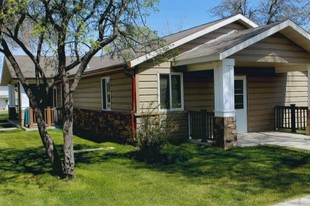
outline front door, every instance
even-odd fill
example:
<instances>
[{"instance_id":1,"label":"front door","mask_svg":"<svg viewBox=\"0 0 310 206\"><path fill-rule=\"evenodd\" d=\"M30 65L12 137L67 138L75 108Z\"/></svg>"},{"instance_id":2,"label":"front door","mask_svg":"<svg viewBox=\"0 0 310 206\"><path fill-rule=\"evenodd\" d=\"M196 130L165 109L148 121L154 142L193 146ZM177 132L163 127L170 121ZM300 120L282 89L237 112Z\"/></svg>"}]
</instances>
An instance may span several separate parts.
<instances>
[{"instance_id":1,"label":"front door","mask_svg":"<svg viewBox=\"0 0 310 206\"><path fill-rule=\"evenodd\" d=\"M247 131L247 99L246 80L246 76L236 76L235 79L234 85L235 89L234 90L235 94L234 98L235 98L236 121L237 127L237 133L246 133Z\"/></svg>"}]
</instances>

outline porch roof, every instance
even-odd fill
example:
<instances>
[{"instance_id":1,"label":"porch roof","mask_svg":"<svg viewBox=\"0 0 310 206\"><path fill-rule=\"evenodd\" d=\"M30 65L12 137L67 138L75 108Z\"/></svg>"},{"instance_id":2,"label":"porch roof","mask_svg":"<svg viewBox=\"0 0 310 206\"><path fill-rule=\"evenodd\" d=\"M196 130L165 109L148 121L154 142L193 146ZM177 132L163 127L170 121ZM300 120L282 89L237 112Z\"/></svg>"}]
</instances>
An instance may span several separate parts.
<instances>
[{"instance_id":1,"label":"porch roof","mask_svg":"<svg viewBox=\"0 0 310 206\"><path fill-rule=\"evenodd\" d=\"M196 47L191 50L179 55L175 58L177 66L200 63L208 62L213 61L222 60L252 45L278 32L279 32L298 45L310 54L310 34L304 30L296 24L290 20L285 20L287 21L249 29L240 31L235 31L203 44Z\"/></svg>"}]
</instances>

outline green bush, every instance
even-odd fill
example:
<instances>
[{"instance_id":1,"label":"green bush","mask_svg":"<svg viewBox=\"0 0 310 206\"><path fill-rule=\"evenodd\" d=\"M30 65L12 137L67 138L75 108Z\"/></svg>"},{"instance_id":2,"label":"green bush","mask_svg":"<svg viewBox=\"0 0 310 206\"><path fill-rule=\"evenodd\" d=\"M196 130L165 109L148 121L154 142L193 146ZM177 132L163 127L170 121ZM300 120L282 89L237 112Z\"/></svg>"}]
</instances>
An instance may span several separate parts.
<instances>
[{"instance_id":1,"label":"green bush","mask_svg":"<svg viewBox=\"0 0 310 206\"><path fill-rule=\"evenodd\" d=\"M148 162L156 162L161 161L163 157L161 151L163 147L167 142L171 133L173 130L173 124L170 118L166 115L154 114L155 108L142 114L140 121L139 127L137 131L137 145L139 149L139 158L143 158L141 159Z\"/></svg>"}]
</instances>

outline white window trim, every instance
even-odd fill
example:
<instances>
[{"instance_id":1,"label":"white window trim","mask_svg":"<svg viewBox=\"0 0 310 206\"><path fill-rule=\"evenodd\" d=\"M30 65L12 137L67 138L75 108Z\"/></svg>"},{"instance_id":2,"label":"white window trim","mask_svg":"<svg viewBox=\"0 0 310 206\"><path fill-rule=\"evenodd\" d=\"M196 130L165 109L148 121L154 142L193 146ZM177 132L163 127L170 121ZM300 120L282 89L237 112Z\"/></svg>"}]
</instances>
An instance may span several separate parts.
<instances>
[{"instance_id":1,"label":"white window trim","mask_svg":"<svg viewBox=\"0 0 310 206\"><path fill-rule=\"evenodd\" d=\"M110 106L108 109L107 101L105 103L106 103L105 107L107 108L105 110L104 108L103 95L102 87L103 85L102 86L103 81L102 80L105 79L105 84L106 84L106 83L108 79L111 83L111 78L109 77L103 77L102 79L101 77L101 90L100 88L101 94L101 101L102 111L111 111L112 103L111 87L111 84L110 87ZM107 91L105 93L106 95L105 99L107 100L107 95ZM105 85L106 91L107 89L106 85Z\"/></svg>"},{"instance_id":2,"label":"white window trim","mask_svg":"<svg viewBox=\"0 0 310 206\"><path fill-rule=\"evenodd\" d=\"M179 72L161 72L157 74L157 76L158 82L157 80L158 86L157 85L158 94L158 99L159 111L184 111L184 96L183 79L183 73ZM160 103L161 102L160 95L160 75L169 75L169 100L170 108L168 109L162 109ZM172 86L171 75L178 75L180 76L181 90L181 108L172 108Z\"/></svg>"}]
</instances>

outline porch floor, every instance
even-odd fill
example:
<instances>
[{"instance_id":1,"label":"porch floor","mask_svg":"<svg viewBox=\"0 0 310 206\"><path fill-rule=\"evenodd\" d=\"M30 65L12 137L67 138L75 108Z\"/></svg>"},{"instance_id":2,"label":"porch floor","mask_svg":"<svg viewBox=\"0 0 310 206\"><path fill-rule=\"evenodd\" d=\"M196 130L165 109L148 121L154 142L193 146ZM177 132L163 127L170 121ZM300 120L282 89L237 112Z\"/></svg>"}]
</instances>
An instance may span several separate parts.
<instances>
[{"instance_id":1,"label":"porch floor","mask_svg":"<svg viewBox=\"0 0 310 206\"><path fill-rule=\"evenodd\" d=\"M300 149L310 150L310 136L305 135L301 134L296 134L280 132L260 132L258 133L250 133L238 134L238 145L239 147L243 147L261 145L276 145L281 146L292 147Z\"/></svg>"}]
</instances>

